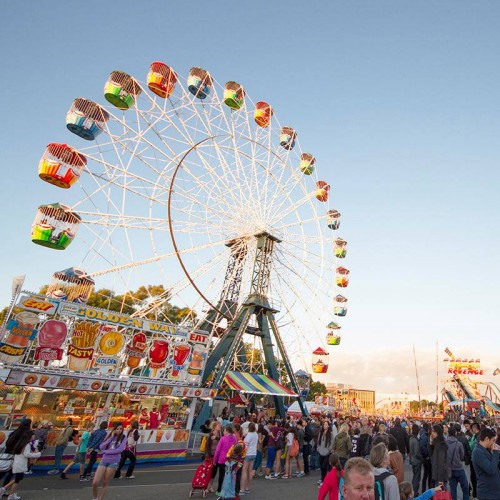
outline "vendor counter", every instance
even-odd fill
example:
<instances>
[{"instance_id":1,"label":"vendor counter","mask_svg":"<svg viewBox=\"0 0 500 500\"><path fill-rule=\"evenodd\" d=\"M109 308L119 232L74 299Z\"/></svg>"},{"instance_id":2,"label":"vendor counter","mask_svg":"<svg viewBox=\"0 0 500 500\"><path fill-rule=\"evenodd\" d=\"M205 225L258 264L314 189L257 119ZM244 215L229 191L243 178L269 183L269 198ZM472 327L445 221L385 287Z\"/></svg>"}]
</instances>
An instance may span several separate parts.
<instances>
[{"instance_id":1,"label":"vendor counter","mask_svg":"<svg viewBox=\"0 0 500 500\"><path fill-rule=\"evenodd\" d=\"M157 429L153 430L140 430L140 438L137 448L137 463L152 463L178 461L182 461L186 459L190 431L183 429ZM51 431L48 435L47 444L41 456L36 462L33 468L35 470L48 470L53 468L55 451L55 444L61 431ZM76 452L76 445L70 442L64 452L63 457L63 464L65 465L71 462ZM0 431L7 435L12 431Z\"/></svg>"}]
</instances>

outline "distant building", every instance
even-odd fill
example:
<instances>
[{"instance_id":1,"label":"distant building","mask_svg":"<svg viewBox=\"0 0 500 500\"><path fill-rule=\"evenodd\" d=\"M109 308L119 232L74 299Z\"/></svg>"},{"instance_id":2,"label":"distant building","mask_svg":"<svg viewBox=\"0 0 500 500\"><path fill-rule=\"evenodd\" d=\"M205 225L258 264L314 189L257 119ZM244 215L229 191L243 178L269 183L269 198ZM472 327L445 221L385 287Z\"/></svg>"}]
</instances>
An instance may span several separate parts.
<instances>
[{"instance_id":1,"label":"distant building","mask_svg":"<svg viewBox=\"0 0 500 500\"><path fill-rule=\"evenodd\" d=\"M367 415L375 415L375 391L354 388L352 385L331 383L327 383L327 394L335 399L337 411L348 413L359 413Z\"/></svg>"}]
</instances>

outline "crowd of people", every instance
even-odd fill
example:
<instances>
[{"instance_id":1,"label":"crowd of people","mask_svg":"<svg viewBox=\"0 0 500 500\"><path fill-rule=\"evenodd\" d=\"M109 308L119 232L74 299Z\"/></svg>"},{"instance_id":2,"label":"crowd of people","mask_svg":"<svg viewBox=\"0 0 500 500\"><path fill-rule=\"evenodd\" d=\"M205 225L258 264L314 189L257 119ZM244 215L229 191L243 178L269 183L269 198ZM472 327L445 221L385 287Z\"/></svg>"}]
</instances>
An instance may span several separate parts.
<instances>
[{"instance_id":1,"label":"crowd of people","mask_svg":"<svg viewBox=\"0 0 500 500\"><path fill-rule=\"evenodd\" d=\"M485 420L470 420L458 417L457 422L424 422L395 419L388 421L364 418L337 418L327 415L296 419L289 417L283 419L253 414L230 416L225 410L220 417L204 423L200 428L204 434L201 449L206 460L213 464L207 489L223 499L235 499L252 494L252 482L256 477L271 481L305 477L315 470L319 472L317 499L389 500L430 499L437 491L448 490L453 500L457 500L457 490L461 489L463 500L500 500L500 429ZM115 423L111 431L103 421L96 430L91 422L80 432L74 428L69 417L60 432L56 445L54 468L47 473L65 479L73 466L78 465L80 481L92 481L93 500L104 500L111 479L120 478L125 462L129 462L125 477L133 480L136 461L136 448L140 438L138 421L134 420L126 431L122 423ZM8 495L8 500L19 500L18 486L45 448L48 429L43 425L33 427L30 419L23 419L16 430L10 434L0 455L0 477L3 481L0 496ZM63 469L61 463L64 452L70 441L77 445L74 460ZM405 482L405 461L411 468L411 482ZM100 460L93 476L92 472L99 455Z\"/></svg>"},{"instance_id":2,"label":"crowd of people","mask_svg":"<svg viewBox=\"0 0 500 500\"><path fill-rule=\"evenodd\" d=\"M425 422L396 419L388 421L364 418L334 418L328 415L297 419L290 417L279 419L253 414L229 416L225 410L220 417L204 423L202 430L206 434L202 446L205 458L213 460L212 478L207 489L222 498L238 498L251 493L251 485L254 477L262 477L267 480L299 478L309 475L311 470L320 471L318 500L340 498L350 486L345 473L351 467L365 475L373 475L371 492L350 498L394 500L417 498L424 500L432 497L438 491L450 491L452 500L457 500L457 489L461 488L463 500L500 500L500 429L485 420L470 421L462 416L457 422L443 421ZM405 462L411 466L411 482L405 482Z\"/></svg>"},{"instance_id":3,"label":"crowd of people","mask_svg":"<svg viewBox=\"0 0 500 500\"><path fill-rule=\"evenodd\" d=\"M94 431L94 424L89 422L82 433L73 428L72 420L67 418L56 442L54 468L48 471L48 474L57 475L62 479L67 479L67 474L74 465L79 465L80 481L92 481L93 500L104 500L111 479L121 477L121 471L127 461L129 462L125 478L132 479L136 461L136 448L140 438L138 420L133 421L126 432L122 423L115 422L112 429L108 430L108 422L103 422ZM15 430L10 434L0 455L0 479L3 479L3 485L0 489L0 497L7 495L8 500L17 500L21 498L17 493L18 486L26 474L31 473L31 467L44 450L49 427L41 423L33 430L32 421L26 417ZM71 440L77 446L73 460L63 470L61 464L63 453ZM101 458L93 477L92 472L99 454Z\"/></svg>"}]
</instances>

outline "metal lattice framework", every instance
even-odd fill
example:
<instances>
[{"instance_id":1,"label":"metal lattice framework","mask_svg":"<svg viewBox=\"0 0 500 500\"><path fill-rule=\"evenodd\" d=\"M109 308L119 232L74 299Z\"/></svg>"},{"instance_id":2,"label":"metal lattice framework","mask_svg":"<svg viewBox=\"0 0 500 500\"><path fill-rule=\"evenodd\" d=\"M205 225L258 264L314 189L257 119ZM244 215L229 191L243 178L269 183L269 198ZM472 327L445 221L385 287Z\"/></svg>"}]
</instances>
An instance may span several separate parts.
<instances>
[{"instance_id":1,"label":"metal lattice framework","mask_svg":"<svg viewBox=\"0 0 500 500\"><path fill-rule=\"evenodd\" d=\"M150 92L145 84L136 82L142 90L134 106L124 112L100 101L109 116L101 134L91 143L68 133L67 141L86 157L87 163L77 184L70 189L62 190L46 184L40 203L56 197L81 216L82 222L77 237L60 261L64 265L81 265L96 281L97 285L123 292L148 283L163 283L167 291L161 297L153 297L134 314L143 315L157 311L168 301L191 308L197 315L196 326L216 330L219 336L238 320L248 325L241 332L241 341L253 343L256 337L251 333L269 328L280 336L267 353L280 357L287 351L297 368L309 366L309 353L318 345L324 345L325 327L332 318L332 299L338 292L335 287L334 231L327 227L326 215L330 205L315 198L317 171L305 176L298 167L303 153L298 141L289 150L280 146L281 125L275 114L267 128L259 127L254 120L255 103L246 95L241 110L230 109L223 101L224 88L214 80L210 95L202 101L191 93L185 80L179 77L172 95L165 100ZM266 300L258 306L263 315L254 309L245 319L237 316L250 297L260 295ZM262 248L257 243L261 234L267 234Z\"/></svg>"}]
</instances>

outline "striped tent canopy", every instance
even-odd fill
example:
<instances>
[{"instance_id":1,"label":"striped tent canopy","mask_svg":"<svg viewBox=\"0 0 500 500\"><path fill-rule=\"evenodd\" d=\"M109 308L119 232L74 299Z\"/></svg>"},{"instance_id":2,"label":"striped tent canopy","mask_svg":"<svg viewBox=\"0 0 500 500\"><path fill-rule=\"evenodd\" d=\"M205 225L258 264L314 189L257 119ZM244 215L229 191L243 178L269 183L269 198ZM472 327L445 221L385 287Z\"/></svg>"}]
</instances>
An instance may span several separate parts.
<instances>
[{"instance_id":1,"label":"striped tent canopy","mask_svg":"<svg viewBox=\"0 0 500 500\"><path fill-rule=\"evenodd\" d=\"M269 395L286 397L291 396L297 397L297 394L266 375L248 373L244 372L229 371L225 376L224 380L228 387L230 389L244 393Z\"/></svg>"}]
</instances>

